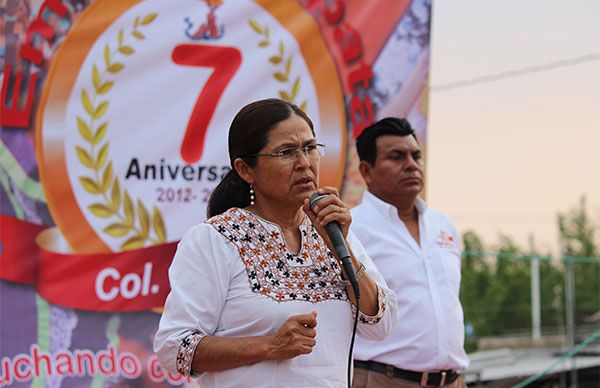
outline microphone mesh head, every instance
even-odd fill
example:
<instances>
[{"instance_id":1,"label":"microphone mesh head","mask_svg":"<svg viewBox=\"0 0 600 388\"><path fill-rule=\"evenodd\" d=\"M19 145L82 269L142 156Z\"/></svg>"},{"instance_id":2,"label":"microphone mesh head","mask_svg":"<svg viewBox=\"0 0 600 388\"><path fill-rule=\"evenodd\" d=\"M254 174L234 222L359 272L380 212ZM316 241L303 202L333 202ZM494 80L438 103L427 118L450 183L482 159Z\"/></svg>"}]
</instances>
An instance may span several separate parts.
<instances>
[{"instance_id":1,"label":"microphone mesh head","mask_svg":"<svg viewBox=\"0 0 600 388\"><path fill-rule=\"evenodd\" d=\"M330 195L328 194L320 194L317 192L316 192L312 194L309 201L310 201L310 206L311 210L314 210L314 207L318 201Z\"/></svg>"}]
</instances>

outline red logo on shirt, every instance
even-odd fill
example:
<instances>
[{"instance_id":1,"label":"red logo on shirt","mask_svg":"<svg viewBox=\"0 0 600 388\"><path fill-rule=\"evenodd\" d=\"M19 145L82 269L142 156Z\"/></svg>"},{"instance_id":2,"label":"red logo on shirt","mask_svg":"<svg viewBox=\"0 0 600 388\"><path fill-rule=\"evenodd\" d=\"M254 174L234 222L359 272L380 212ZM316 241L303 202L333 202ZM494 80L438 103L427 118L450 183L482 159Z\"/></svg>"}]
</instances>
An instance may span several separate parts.
<instances>
[{"instance_id":1,"label":"red logo on shirt","mask_svg":"<svg viewBox=\"0 0 600 388\"><path fill-rule=\"evenodd\" d=\"M443 230L442 230L439 235L438 237L437 244L443 247L450 248L454 248L455 244L454 237L448 234Z\"/></svg>"}]
</instances>

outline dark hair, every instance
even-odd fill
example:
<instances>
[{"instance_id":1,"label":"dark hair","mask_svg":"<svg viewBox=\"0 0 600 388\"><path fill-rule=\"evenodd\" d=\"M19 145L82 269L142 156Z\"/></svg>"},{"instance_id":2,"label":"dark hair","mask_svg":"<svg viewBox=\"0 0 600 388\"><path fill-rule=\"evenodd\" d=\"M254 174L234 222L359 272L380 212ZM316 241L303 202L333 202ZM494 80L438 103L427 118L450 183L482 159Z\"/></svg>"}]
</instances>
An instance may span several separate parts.
<instances>
[{"instance_id":1,"label":"dark hair","mask_svg":"<svg viewBox=\"0 0 600 388\"><path fill-rule=\"evenodd\" d=\"M361 161L365 161L374 166L377 156L376 139L381 136L387 135L406 136L411 135L418 141L415 132L408 121L406 119L402 118L387 117L376 122L364 129L356 139L356 147L359 158Z\"/></svg>"},{"instance_id":2,"label":"dark hair","mask_svg":"<svg viewBox=\"0 0 600 388\"><path fill-rule=\"evenodd\" d=\"M278 124L296 114L306 121L314 134L314 126L309 117L297 105L278 99L266 99L253 102L242 108L234 118L229 129L228 140L230 163L232 168L222 179L209 198L207 209L207 214L209 218L222 213L233 207L246 207L250 205L249 184L242 179L234 168L235 159L240 158L252 168L256 165L256 157L247 155L258 154L267 144L271 130Z\"/></svg>"}]
</instances>

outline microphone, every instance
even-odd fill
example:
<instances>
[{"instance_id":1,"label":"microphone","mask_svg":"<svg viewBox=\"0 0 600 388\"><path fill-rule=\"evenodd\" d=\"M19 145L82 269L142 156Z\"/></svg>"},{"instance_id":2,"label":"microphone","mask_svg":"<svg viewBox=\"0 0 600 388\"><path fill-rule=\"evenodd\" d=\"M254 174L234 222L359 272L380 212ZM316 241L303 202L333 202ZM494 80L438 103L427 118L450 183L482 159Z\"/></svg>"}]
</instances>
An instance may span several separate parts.
<instances>
[{"instance_id":1,"label":"microphone","mask_svg":"<svg viewBox=\"0 0 600 388\"><path fill-rule=\"evenodd\" d=\"M341 261L349 281L352 286L356 299L359 300L359 287L355 272L350 260L351 256L347 247L338 222L334 221L327 224L325 227L326 232L332 243L337 254ZM329 196L329 194L320 194L317 191L310 196L310 209L314 211L314 208L319 200Z\"/></svg>"}]
</instances>

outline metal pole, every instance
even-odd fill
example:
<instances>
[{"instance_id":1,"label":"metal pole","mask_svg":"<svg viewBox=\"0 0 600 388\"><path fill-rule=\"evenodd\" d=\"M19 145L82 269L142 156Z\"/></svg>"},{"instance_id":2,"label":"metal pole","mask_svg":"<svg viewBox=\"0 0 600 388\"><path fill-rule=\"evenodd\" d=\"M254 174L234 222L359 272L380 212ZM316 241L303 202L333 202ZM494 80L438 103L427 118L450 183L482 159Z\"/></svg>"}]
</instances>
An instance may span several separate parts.
<instances>
[{"instance_id":1,"label":"metal pole","mask_svg":"<svg viewBox=\"0 0 600 388\"><path fill-rule=\"evenodd\" d=\"M531 301L532 333L532 338L534 342L539 342L541 337L541 312L540 283L539 257L533 257L531 261Z\"/></svg>"},{"instance_id":2,"label":"metal pole","mask_svg":"<svg viewBox=\"0 0 600 388\"><path fill-rule=\"evenodd\" d=\"M570 350L575 346L575 296L573 263L570 258L565 257L566 263L566 307L567 339ZM575 357L571 357L571 382L570 387L577 388L578 383L577 378L577 369L575 361Z\"/></svg>"},{"instance_id":3,"label":"metal pole","mask_svg":"<svg viewBox=\"0 0 600 388\"><path fill-rule=\"evenodd\" d=\"M565 329L564 320L565 316L563 315L562 304L562 289L561 285L555 285L553 288L554 297L552 305L556 310L556 318L558 333L565 333ZM566 371L562 371L558 373L559 379L559 388L566 388ZM563 345L564 348L564 342Z\"/></svg>"}]
</instances>

